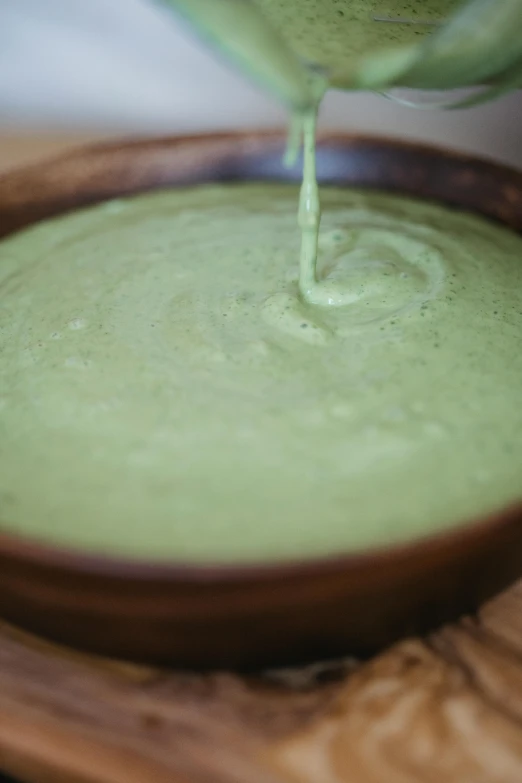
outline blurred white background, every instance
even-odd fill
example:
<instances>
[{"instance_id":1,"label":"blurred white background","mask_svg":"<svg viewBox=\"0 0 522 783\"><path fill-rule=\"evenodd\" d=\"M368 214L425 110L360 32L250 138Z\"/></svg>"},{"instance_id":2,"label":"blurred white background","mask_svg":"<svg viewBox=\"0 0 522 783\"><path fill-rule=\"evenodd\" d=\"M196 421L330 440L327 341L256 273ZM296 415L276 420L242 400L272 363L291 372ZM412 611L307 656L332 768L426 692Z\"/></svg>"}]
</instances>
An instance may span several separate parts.
<instances>
[{"instance_id":1,"label":"blurred white background","mask_svg":"<svg viewBox=\"0 0 522 783\"><path fill-rule=\"evenodd\" d=\"M153 0L0 0L0 129L45 128L142 134L281 125L285 118L283 110L206 51ZM422 139L484 154L522 166L522 93L515 94L490 106L459 112L421 111L403 108L374 95L329 94L322 115L322 126Z\"/></svg>"}]
</instances>

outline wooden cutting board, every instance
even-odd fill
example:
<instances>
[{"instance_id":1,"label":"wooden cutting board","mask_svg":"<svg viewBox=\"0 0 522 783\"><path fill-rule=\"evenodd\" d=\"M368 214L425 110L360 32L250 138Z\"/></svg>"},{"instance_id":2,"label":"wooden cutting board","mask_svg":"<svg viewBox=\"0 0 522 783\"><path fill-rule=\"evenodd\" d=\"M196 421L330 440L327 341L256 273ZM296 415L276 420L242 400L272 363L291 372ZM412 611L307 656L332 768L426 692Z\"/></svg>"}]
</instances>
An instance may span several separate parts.
<instances>
[{"instance_id":1,"label":"wooden cutting board","mask_svg":"<svg viewBox=\"0 0 522 783\"><path fill-rule=\"evenodd\" d=\"M318 663L305 669L265 673L256 677L241 677L231 673L200 675L143 668L89 657L52 645L0 624L0 769L31 783L522 783L522 582L484 608L478 617L439 631L428 639L409 639L364 664L348 661Z\"/></svg>"}]
</instances>

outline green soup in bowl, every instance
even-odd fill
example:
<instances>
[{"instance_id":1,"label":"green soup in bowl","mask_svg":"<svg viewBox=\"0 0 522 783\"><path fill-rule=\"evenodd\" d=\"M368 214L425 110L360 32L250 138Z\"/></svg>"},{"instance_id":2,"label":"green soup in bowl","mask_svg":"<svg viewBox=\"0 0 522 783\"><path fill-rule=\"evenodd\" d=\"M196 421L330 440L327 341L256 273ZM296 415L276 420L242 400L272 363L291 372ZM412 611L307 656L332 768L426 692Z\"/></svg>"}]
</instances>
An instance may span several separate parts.
<instances>
[{"instance_id":1,"label":"green soup in bowl","mask_svg":"<svg viewBox=\"0 0 522 783\"><path fill-rule=\"evenodd\" d=\"M0 432L0 607L7 617L97 651L189 664L275 660L348 648L364 649L471 607L517 574L522 558L512 545L521 532L517 508L522 470L521 360L517 352L522 334L522 240L515 231L522 223L520 176L507 169L438 152L386 142L329 138L319 150L319 175L326 180L318 259L319 282L334 296L342 290L343 301L320 306L304 301L298 287L299 234L295 222L296 189L278 162L281 141L275 136L245 135L94 148L5 178L0 185L0 213L6 235L0 244ZM138 194L168 184L175 189Z\"/></svg>"}]
</instances>

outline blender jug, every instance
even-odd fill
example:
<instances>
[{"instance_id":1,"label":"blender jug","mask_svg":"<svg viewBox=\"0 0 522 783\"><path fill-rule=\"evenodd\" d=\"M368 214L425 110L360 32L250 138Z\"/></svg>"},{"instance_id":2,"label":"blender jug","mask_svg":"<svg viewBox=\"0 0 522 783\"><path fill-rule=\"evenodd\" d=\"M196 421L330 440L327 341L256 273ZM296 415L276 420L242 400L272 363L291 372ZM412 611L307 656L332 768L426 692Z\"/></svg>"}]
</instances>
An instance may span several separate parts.
<instances>
[{"instance_id":1,"label":"blender jug","mask_svg":"<svg viewBox=\"0 0 522 783\"><path fill-rule=\"evenodd\" d=\"M463 106L491 99L522 85L522 0L347 0L161 0L163 4L178 12L212 45L220 50L247 73L295 109L302 110L315 103L327 88L384 91L397 87L425 90L449 90L466 87L485 86L480 93L457 104Z\"/></svg>"}]
</instances>

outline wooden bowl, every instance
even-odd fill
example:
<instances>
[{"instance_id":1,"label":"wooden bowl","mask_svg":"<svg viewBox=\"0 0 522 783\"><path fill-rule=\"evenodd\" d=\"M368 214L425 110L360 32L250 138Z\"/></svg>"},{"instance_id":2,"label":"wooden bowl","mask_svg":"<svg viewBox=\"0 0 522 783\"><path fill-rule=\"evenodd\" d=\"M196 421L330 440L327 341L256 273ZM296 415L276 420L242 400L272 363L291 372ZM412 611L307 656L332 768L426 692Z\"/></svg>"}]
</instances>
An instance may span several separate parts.
<instances>
[{"instance_id":1,"label":"wooden bowl","mask_svg":"<svg viewBox=\"0 0 522 783\"><path fill-rule=\"evenodd\" d=\"M0 615L10 621L61 642L99 653L128 659L190 667L246 667L293 662L341 654L365 654L404 635L426 631L473 609L522 573L522 503L486 519L466 521L456 529L399 546L323 559L253 566L223 565L214 567L132 561L62 550L5 533L0 533ZM12 173L0 179L0 235L4 236L39 219L119 195L168 186L211 181L298 179L298 173L288 173L281 164L282 140L278 133L173 138L96 146L73 152L56 160ZM522 232L522 174L499 165L434 149L383 140L329 135L322 138L318 154L318 170L323 182L376 187L439 200L487 215Z\"/></svg>"}]
</instances>

